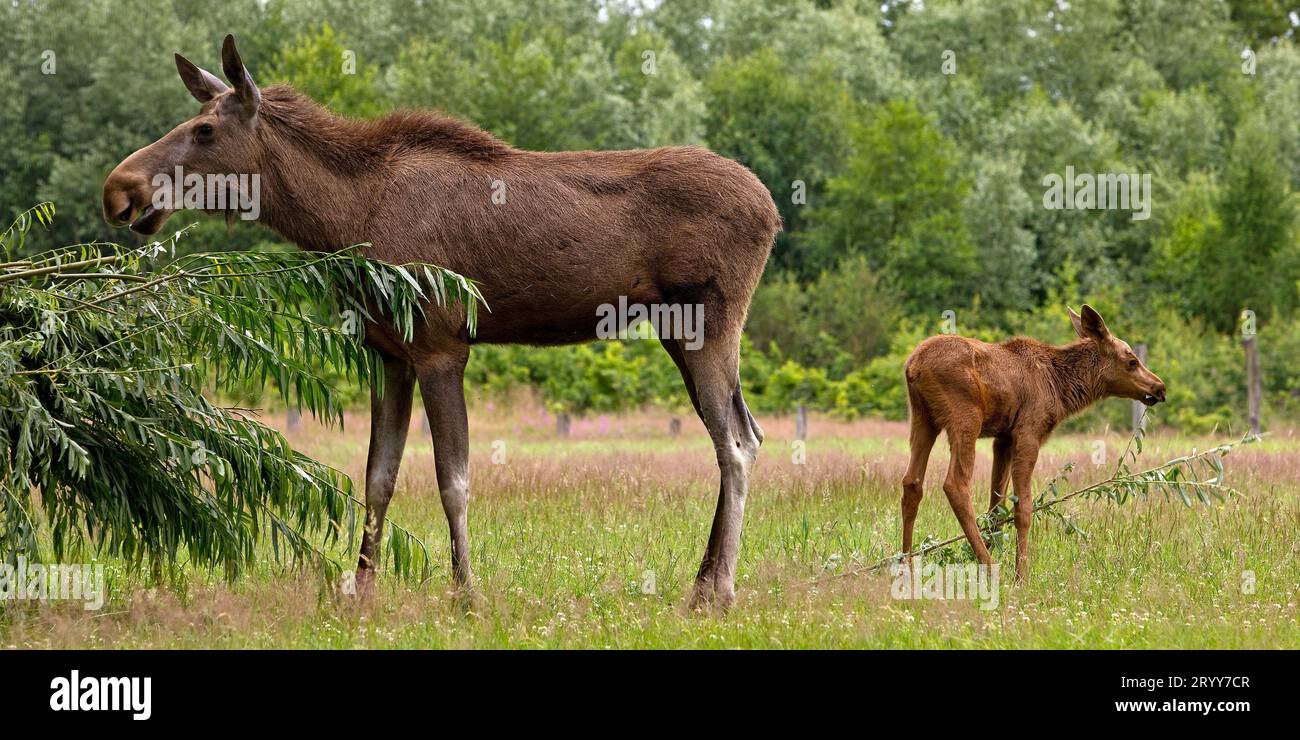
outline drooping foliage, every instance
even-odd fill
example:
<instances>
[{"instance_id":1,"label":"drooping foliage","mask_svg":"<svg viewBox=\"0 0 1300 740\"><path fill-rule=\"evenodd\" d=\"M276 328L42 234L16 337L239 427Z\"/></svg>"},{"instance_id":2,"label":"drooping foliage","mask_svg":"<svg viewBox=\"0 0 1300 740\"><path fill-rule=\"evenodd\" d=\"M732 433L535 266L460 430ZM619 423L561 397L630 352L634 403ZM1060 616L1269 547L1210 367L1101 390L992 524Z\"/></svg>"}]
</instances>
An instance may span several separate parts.
<instances>
[{"instance_id":1,"label":"drooping foliage","mask_svg":"<svg viewBox=\"0 0 1300 740\"><path fill-rule=\"evenodd\" d=\"M101 242L15 256L34 224L50 224L54 210L46 203L23 214L0 238L6 260L0 266L0 551L11 557L37 549L37 530L47 526L56 559L87 550L135 562L187 560L236 572L259 556L258 543L269 541L276 559L316 561L330 571L336 567L332 547L355 538L360 503L346 474L295 451L284 437L247 410L221 404L210 395L275 381L285 400L332 424L343 422L335 385L318 370L328 366L356 383L373 375L376 360L361 342L367 321L382 321L409 335L427 311L450 310L464 316L472 332L480 298L476 286L455 273L427 265L396 267L364 259L357 248L327 255L293 251L174 254L186 231L134 249ZM421 543L398 527L389 539L388 552L397 571L410 572L426 565Z\"/></svg>"}]
</instances>

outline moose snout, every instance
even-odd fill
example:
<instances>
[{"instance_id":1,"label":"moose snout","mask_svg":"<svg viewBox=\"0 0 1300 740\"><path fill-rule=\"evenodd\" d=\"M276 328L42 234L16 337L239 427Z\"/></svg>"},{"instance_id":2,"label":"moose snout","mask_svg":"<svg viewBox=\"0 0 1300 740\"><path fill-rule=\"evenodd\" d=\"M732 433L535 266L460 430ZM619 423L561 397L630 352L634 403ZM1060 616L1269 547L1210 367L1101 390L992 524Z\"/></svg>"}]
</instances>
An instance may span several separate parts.
<instances>
[{"instance_id":1,"label":"moose snout","mask_svg":"<svg viewBox=\"0 0 1300 740\"><path fill-rule=\"evenodd\" d=\"M145 177L134 168L128 169L124 161L106 180L103 191L103 212L105 220L113 226L129 225L132 230L144 236L157 233L170 214L170 210L154 207L154 188L150 187Z\"/></svg>"},{"instance_id":2,"label":"moose snout","mask_svg":"<svg viewBox=\"0 0 1300 740\"><path fill-rule=\"evenodd\" d=\"M113 226L123 226L131 223L137 213L149 205L149 193L142 178L115 170L106 181L103 190L103 212L105 220Z\"/></svg>"}]
</instances>

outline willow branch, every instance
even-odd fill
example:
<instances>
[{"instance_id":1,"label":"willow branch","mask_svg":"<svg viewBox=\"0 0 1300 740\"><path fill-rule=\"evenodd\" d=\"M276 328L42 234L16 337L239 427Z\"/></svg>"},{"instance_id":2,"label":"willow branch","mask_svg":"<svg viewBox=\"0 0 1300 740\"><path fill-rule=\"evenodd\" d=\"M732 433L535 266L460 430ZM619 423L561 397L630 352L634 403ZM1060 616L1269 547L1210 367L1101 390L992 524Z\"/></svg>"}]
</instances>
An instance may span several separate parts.
<instances>
[{"instance_id":1,"label":"willow branch","mask_svg":"<svg viewBox=\"0 0 1300 740\"><path fill-rule=\"evenodd\" d=\"M57 273L72 269L97 266L116 263L122 259L122 255L113 255L70 263L7 273L0 276L0 283L13 281Z\"/></svg>"},{"instance_id":2,"label":"willow branch","mask_svg":"<svg viewBox=\"0 0 1300 740\"><path fill-rule=\"evenodd\" d=\"M1220 445L1208 450L1182 456L1139 472L1125 475L1116 474L1106 479L1089 485L1035 506L1034 513L1047 510L1059 504L1079 496L1118 484L1135 484L1147 486L1165 484L1187 486L1195 488L1222 490L1223 486L1209 482L1149 480L1149 476L1162 470L1221 453L1226 445ZM836 580L851 576L875 572L893 563L899 562L905 557L916 557L967 540L963 534L922 546L907 554L899 553L874 563L816 579L812 583L828 580ZM986 529L981 529L981 534L986 535L999 531L1014 519L1010 515L989 522ZM1251 437L1244 441L1254 441L1255 437Z\"/></svg>"}]
</instances>

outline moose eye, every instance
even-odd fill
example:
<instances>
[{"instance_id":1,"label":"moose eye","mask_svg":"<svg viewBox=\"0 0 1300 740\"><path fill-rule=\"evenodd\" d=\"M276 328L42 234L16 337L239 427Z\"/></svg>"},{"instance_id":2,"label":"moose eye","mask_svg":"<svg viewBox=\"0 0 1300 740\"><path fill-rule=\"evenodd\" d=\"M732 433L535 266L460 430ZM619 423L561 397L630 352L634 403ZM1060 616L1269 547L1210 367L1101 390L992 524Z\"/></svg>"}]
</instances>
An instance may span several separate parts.
<instances>
[{"instance_id":1,"label":"moose eye","mask_svg":"<svg viewBox=\"0 0 1300 740\"><path fill-rule=\"evenodd\" d=\"M196 129L196 137L200 140L211 140L213 133L213 126L207 123L199 125Z\"/></svg>"}]
</instances>

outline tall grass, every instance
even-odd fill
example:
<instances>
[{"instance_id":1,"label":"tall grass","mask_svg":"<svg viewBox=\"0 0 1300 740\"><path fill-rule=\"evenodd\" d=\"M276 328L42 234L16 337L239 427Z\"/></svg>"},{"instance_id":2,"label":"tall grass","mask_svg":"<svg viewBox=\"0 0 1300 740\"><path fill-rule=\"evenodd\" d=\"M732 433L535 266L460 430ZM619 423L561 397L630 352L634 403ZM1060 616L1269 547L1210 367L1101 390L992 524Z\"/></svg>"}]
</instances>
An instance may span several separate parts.
<instances>
[{"instance_id":1,"label":"tall grass","mask_svg":"<svg viewBox=\"0 0 1300 740\"><path fill-rule=\"evenodd\" d=\"M479 412L472 418L471 544L480 597L468 613L450 591L446 526L436 490L429 439L413 433L390 514L430 545L435 569L425 585L385 576L373 602L364 606L326 594L317 575L276 565L268 552L249 576L228 584L195 571L181 584L157 584L117 569L109 605L98 615L59 605L8 607L0 619L0 646L260 647L1057 647L1284 647L1299 644L1300 557L1294 532L1300 520L1300 440L1287 430L1229 456L1226 480L1244 495L1190 508L1156 498L1121 507L1086 500L1071 504L1071 515L1089 535L1086 540L1049 521L1036 523L1031 539L1032 581L1022 588L1011 584L1012 560L1005 551L999 608L986 612L970 601L894 601L887 573L825 581L820 576L895 553L899 542L899 481L906 464L905 428L900 423L815 421L804 466L790 460L791 422L763 419L768 436L754 474L739 567L736 608L724 617L687 614L682 607L705 543L716 497L716 468L704 429L692 419L674 440L658 415L620 418L607 437L557 441L539 430L517 430L517 414ZM1072 482L1083 483L1110 475L1124 437L1064 435L1051 440L1039 469L1041 479L1073 461ZM339 432L306 427L290 436L295 445L356 475L364 468L365 418L355 417ZM917 537L954 535L957 524L939 488L947 453L938 445L917 524ZM1148 438L1144 458L1162 461L1212 441L1157 432ZM977 505L987 497L990 452L982 442L976 480ZM1097 438L1112 452L1106 466L1091 462ZM1245 570L1255 573L1254 593L1242 591ZM492 462L504 440L505 464ZM654 593L642 593L652 571Z\"/></svg>"}]
</instances>

